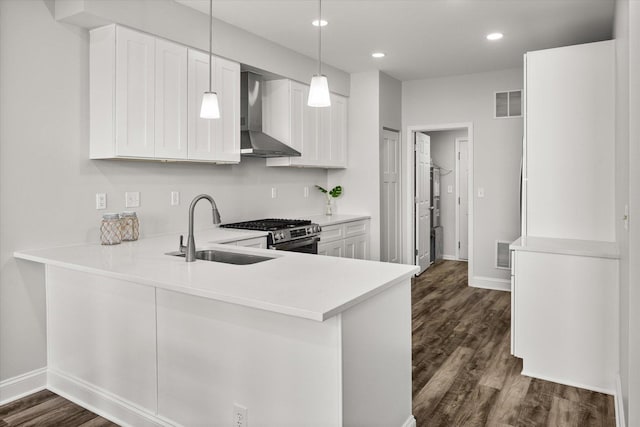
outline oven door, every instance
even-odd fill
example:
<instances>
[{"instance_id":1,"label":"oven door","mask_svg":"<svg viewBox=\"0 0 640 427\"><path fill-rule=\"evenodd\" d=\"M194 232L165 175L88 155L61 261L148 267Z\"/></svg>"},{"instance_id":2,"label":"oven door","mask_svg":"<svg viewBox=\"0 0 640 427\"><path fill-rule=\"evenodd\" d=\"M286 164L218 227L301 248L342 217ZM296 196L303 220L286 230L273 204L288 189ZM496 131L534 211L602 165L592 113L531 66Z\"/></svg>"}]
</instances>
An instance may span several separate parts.
<instances>
[{"instance_id":1,"label":"oven door","mask_svg":"<svg viewBox=\"0 0 640 427\"><path fill-rule=\"evenodd\" d=\"M318 237L313 237L311 238L306 238L284 243L274 244L271 249L288 251L313 254L318 254L318 243L321 239Z\"/></svg>"}]
</instances>

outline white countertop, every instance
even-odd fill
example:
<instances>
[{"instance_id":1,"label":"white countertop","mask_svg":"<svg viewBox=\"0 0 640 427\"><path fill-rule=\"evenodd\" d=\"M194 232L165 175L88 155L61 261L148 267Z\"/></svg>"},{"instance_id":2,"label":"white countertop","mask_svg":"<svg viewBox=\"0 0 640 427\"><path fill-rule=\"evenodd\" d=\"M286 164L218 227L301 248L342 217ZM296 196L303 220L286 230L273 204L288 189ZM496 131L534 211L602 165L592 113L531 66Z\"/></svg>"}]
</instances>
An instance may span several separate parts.
<instances>
[{"instance_id":1,"label":"white countertop","mask_svg":"<svg viewBox=\"0 0 640 427\"><path fill-rule=\"evenodd\" d=\"M326 216L328 215L322 215L304 216L304 219L307 219L321 226L327 226L349 222L368 219L372 218L368 215L337 214Z\"/></svg>"},{"instance_id":2,"label":"white countertop","mask_svg":"<svg viewBox=\"0 0 640 427\"><path fill-rule=\"evenodd\" d=\"M87 244L45 249L18 251L13 254L17 258L147 285L183 293L318 321L323 321L374 295L383 291L413 276L419 269L415 266L368 261L223 245L209 242L233 241L258 237L266 233L214 228L195 232L197 249L209 248L268 256L275 259L251 265L234 265L199 260L187 264L183 258L164 254L178 248L178 234L148 238L113 246Z\"/></svg>"},{"instance_id":3,"label":"white countertop","mask_svg":"<svg viewBox=\"0 0 640 427\"><path fill-rule=\"evenodd\" d=\"M511 243L510 249L520 251L538 252L602 258L619 259L619 254L618 245L614 242L593 241L551 238L541 237L524 236Z\"/></svg>"}]
</instances>

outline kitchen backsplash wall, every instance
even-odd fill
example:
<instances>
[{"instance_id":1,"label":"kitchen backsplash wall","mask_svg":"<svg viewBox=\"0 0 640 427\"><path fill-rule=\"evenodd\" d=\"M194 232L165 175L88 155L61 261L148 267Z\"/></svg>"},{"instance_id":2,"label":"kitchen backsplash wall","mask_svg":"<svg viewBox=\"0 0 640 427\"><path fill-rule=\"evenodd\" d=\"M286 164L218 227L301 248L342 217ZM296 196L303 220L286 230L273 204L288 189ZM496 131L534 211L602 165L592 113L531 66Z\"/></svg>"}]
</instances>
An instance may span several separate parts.
<instances>
[{"instance_id":1,"label":"kitchen backsplash wall","mask_svg":"<svg viewBox=\"0 0 640 427\"><path fill-rule=\"evenodd\" d=\"M2 53L0 89L0 167L2 171L0 217L0 381L43 367L46 363L43 267L39 265L13 259L13 250L99 241L98 226L103 212L124 210L124 191L140 191L141 207L130 209L139 212L142 237L157 233L176 232L176 245L178 232L186 232L188 207L192 198L199 193L211 193L218 205L224 222L267 216L296 216L324 212L324 197L313 188L314 184L327 185L326 170L266 168L264 159L243 159L240 165L222 165L125 161L89 161L89 40L87 30L56 22L52 16L54 1L1 0L0 5L0 49ZM211 224L211 213L204 202L196 210L196 228ZM95 194L99 192L107 193L107 210L95 210ZM180 191L180 206L170 206L170 191ZM309 186L309 198L304 197L303 186ZM271 188L276 188L277 198L271 199Z\"/></svg>"}]
</instances>

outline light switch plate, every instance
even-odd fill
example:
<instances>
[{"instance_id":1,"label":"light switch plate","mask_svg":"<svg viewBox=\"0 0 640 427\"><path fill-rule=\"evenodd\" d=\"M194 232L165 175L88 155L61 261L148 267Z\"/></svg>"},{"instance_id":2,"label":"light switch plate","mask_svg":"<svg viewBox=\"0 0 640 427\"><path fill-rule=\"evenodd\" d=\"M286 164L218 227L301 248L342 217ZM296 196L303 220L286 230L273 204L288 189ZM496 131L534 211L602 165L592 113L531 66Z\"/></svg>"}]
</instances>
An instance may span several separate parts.
<instances>
[{"instance_id":1,"label":"light switch plate","mask_svg":"<svg viewBox=\"0 0 640 427\"><path fill-rule=\"evenodd\" d=\"M308 198L309 196L309 187L307 186L305 186L303 190L303 192L304 198Z\"/></svg>"},{"instance_id":2,"label":"light switch plate","mask_svg":"<svg viewBox=\"0 0 640 427\"><path fill-rule=\"evenodd\" d=\"M106 193L96 193L96 209L99 210L106 209Z\"/></svg>"},{"instance_id":3,"label":"light switch plate","mask_svg":"<svg viewBox=\"0 0 640 427\"><path fill-rule=\"evenodd\" d=\"M452 193L453 191L453 187L452 185L448 185L447 187L447 191L448 193Z\"/></svg>"},{"instance_id":4,"label":"light switch plate","mask_svg":"<svg viewBox=\"0 0 640 427\"><path fill-rule=\"evenodd\" d=\"M485 193L484 188L480 187L479 189L478 187L478 198L483 198L485 197Z\"/></svg>"},{"instance_id":5,"label":"light switch plate","mask_svg":"<svg viewBox=\"0 0 640 427\"><path fill-rule=\"evenodd\" d=\"M180 193L177 191L172 191L171 194L170 202L171 206L178 206L180 202Z\"/></svg>"},{"instance_id":6,"label":"light switch plate","mask_svg":"<svg viewBox=\"0 0 640 427\"><path fill-rule=\"evenodd\" d=\"M277 191L276 187L272 187L271 190L271 198L275 199L276 197L277 199Z\"/></svg>"},{"instance_id":7,"label":"light switch plate","mask_svg":"<svg viewBox=\"0 0 640 427\"><path fill-rule=\"evenodd\" d=\"M138 192L125 192L125 206L126 208L130 208L139 207L140 205L140 193Z\"/></svg>"}]
</instances>

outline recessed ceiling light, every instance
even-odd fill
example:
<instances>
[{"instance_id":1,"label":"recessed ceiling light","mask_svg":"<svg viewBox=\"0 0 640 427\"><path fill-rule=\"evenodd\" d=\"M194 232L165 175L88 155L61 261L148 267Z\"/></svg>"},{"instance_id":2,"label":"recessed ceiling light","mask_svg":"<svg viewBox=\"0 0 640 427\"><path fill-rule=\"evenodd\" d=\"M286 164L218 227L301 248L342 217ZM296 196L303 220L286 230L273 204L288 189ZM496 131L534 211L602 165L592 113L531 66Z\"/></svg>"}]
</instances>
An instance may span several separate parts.
<instances>
[{"instance_id":1,"label":"recessed ceiling light","mask_svg":"<svg viewBox=\"0 0 640 427\"><path fill-rule=\"evenodd\" d=\"M324 27L324 26L328 25L328 21L327 21L323 19L319 20L317 19L312 22L312 25L317 27L320 26Z\"/></svg>"},{"instance_id":2,"label":"recessed ceiling light","mask_svg":"<svg viewBox=\"0 0 640 427\"><path fill-rule=\"evenodd\" d=\"M496 33L491 33L486 36L487 40L493 41L502 39L503 38L503 34L498 32L494 32Z\"/></svg>"},{"instance_id":3,"label":"recessed ceiling light","mask_svg":"<svg viewBox=\"0 0 640 427\"><path fill-rule=\"evenodd\" d=\"M381 52L375 52L370 55L374 58L382 58L386 56L385 53Z\"/></svg>"}]
</instances>

